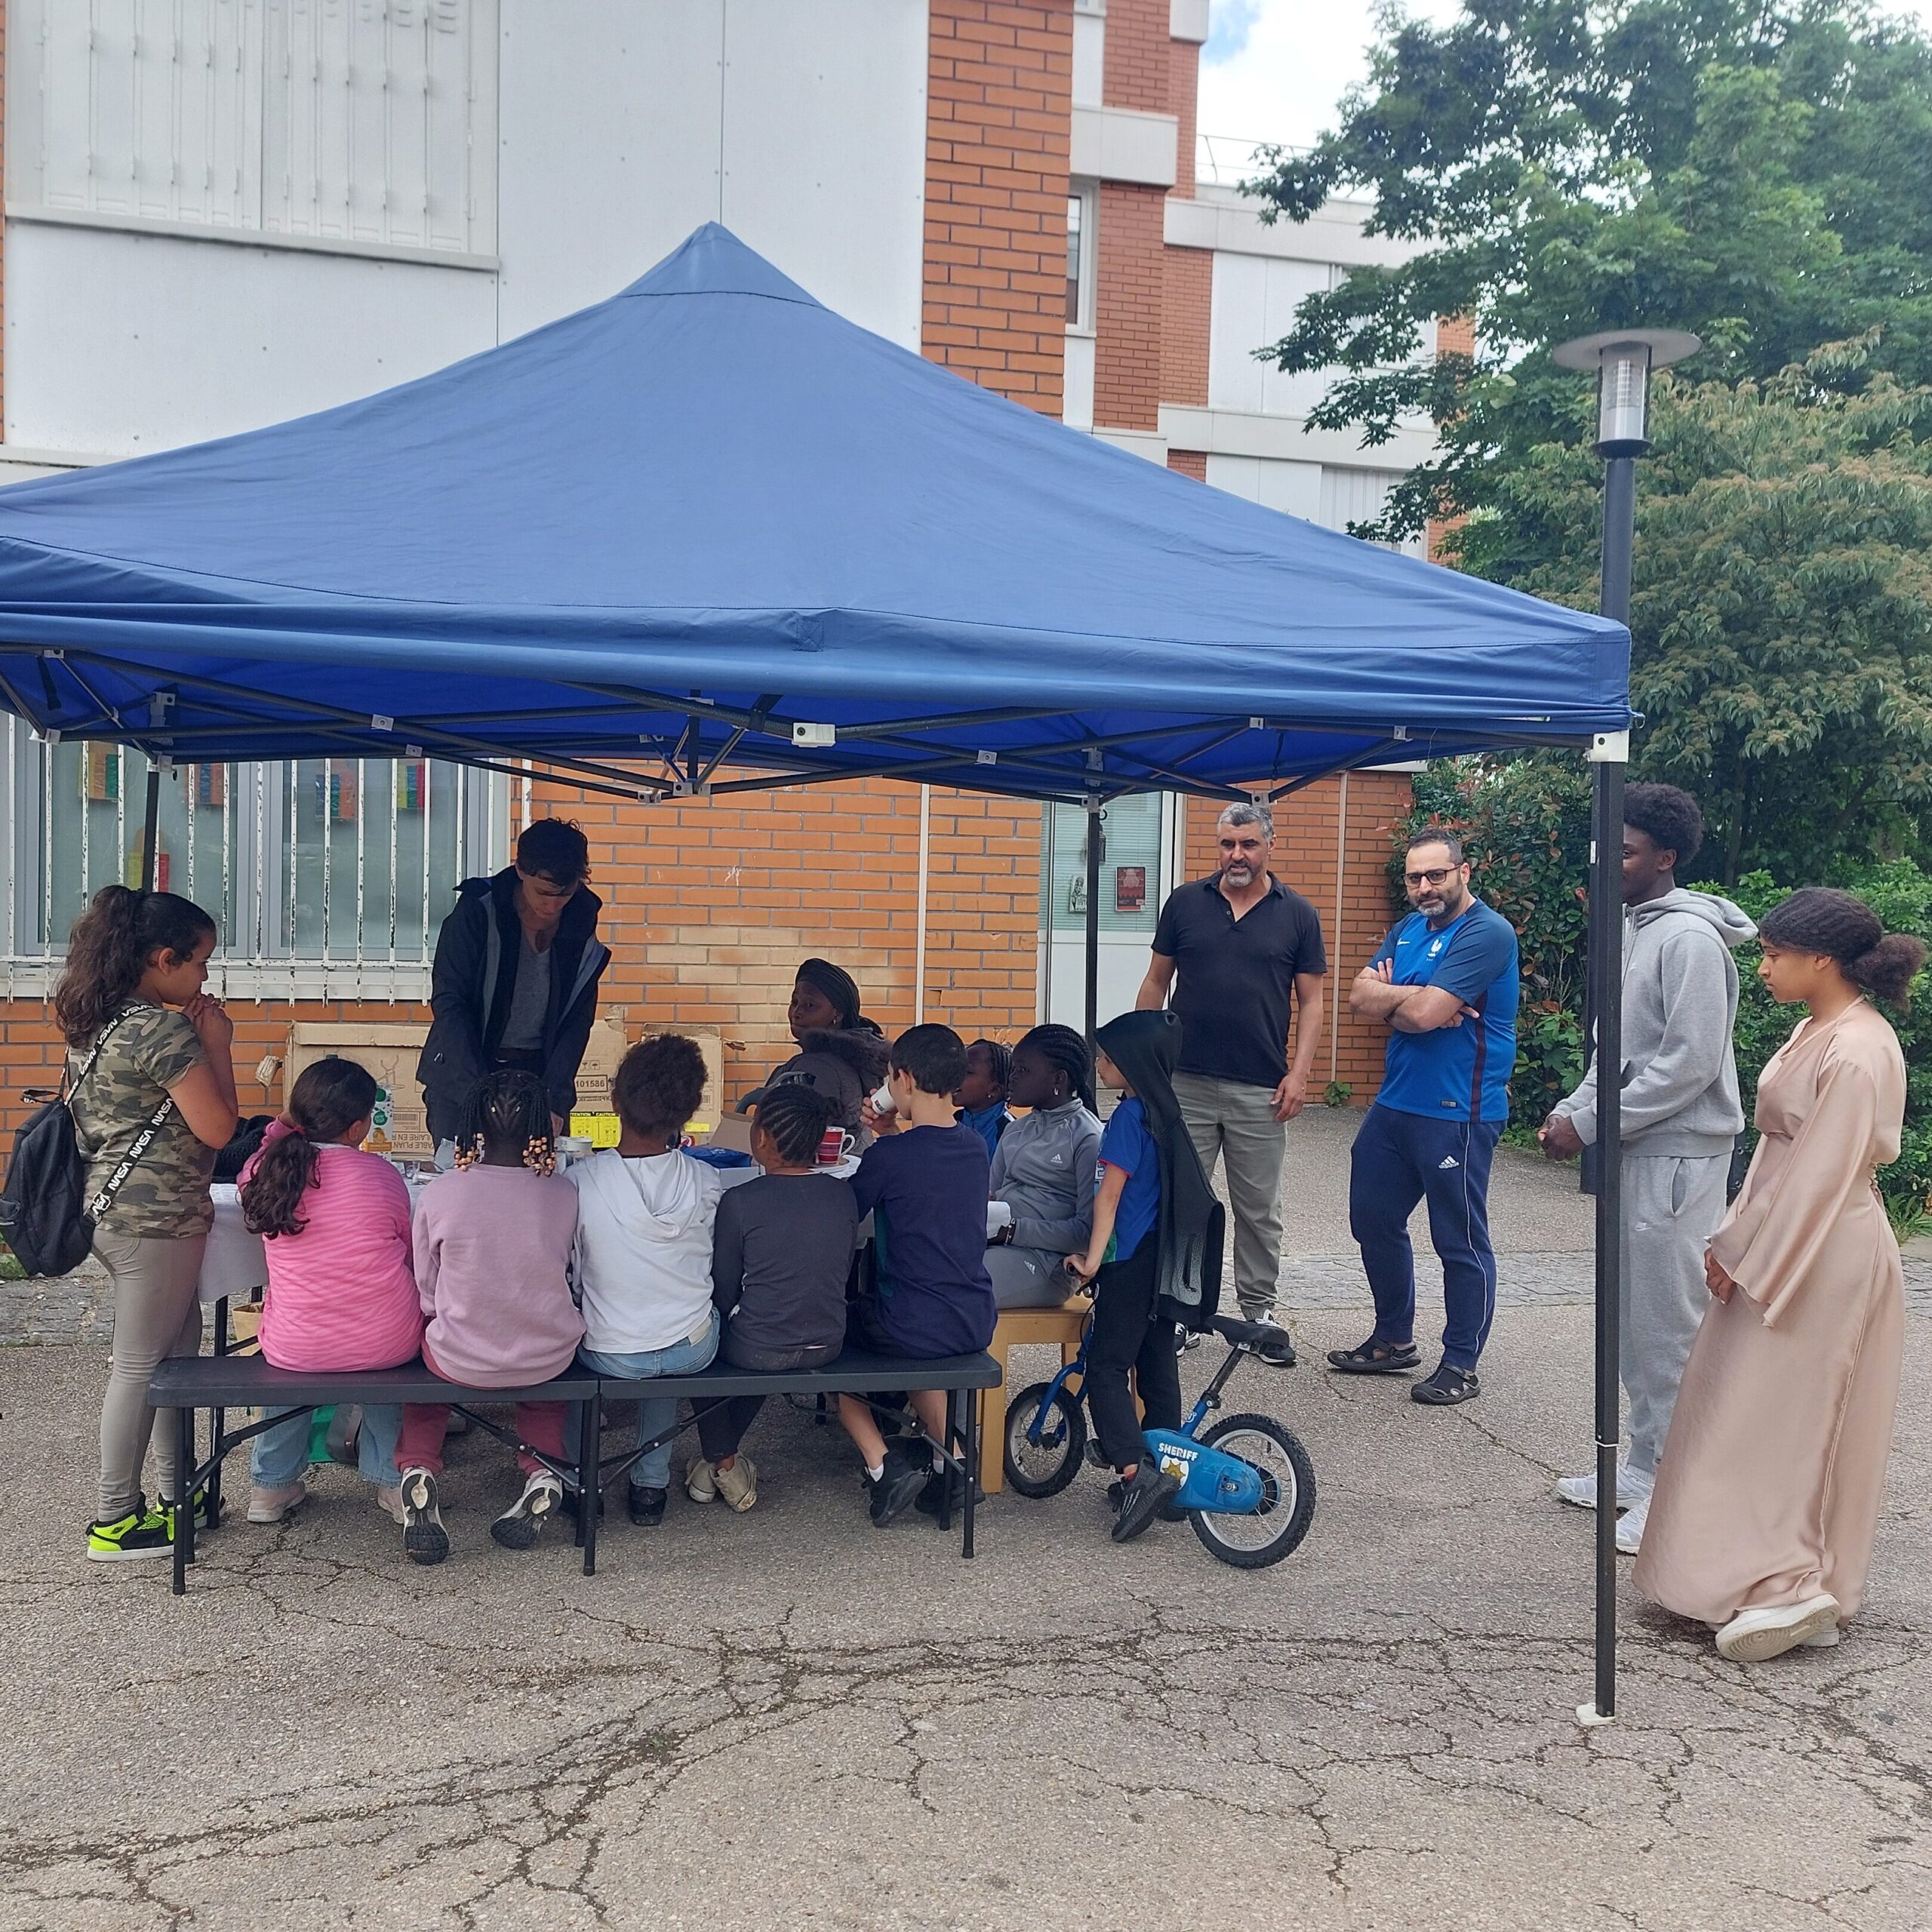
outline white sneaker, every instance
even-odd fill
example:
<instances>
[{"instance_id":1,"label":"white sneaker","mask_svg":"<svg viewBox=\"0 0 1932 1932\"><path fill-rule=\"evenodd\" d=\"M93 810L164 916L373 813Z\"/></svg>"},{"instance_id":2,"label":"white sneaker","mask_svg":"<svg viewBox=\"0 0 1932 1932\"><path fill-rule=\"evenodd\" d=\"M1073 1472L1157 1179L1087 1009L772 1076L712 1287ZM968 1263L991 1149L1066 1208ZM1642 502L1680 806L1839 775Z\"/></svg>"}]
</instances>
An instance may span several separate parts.
<instances>
[{"instance_id":1,"label":"white sneaker","mask_svg":"<svg viewBox=\"0 0 1932 1932\"><path fill-rule=\"evenodd\" d=\"M1757 1663L1779 1656L1794 1647L1808 1644L1810 1639L1827 1630L1835 1630L1841 1607L1835 1597L1823 1593L1794 1605L1773 1607L1744 1611L1717 1632L1716 1645L1720 1654L1731 1660Z\"/></svg>"},{"instance_id":2,"label":"white sneaker","mask_svg":"<svg viewBox=\"0 0 1932 1932\"><path fill-rule=\"evenodd\" d=\"M1628 1509L1647 1500L1654 1488L1654 1478L1631 1470L1627 1464L1619 1464L1617 1476L1617 1504L1620 1510ZM1560 1501L1582 1509L1595 1510L1597 1500L1597 1478L1594 1474L1560 1478L1555 1485L1555 1494Z\"/></svg>"},{"instance_id":3,"label":"white sneaker","mask_svg":"<svg viewBox=\"0 0 1932 1932\"><path fill-rule=\"evenodd\" d=\"M395 1486L377 1486L374 1491L374 1499L378 1506L399 1527L405 1526L405 1515L400 1484Z\"/></svg>"},{"instance_id":4,"label":"white sneaker","mask_svg":"<svg viewBox=\"0 0 1932 1932\"><path fill-rule=\"evenodd\" d=\"M561 1479L546 1469L530 1475L518 1498L492 1522L491 1534L500 1546L521 1551L533 1547L554 1515L561 1509L565 1492Z\"/></svg>"},{"instance_id":5,"label":"white sneaker","mask_svg":"<svg viewBox=\"0 0 1932 1932\"><path fill-rule=\"evenodd\" d=\"M1615 1544L1620 1555L1633 1555L1638 1552L1646 1524L1651 1499L1647 1496L1621 1514L1615 1528Z\"/></svg>"},{"instance_id":6,"label":"white sneaker","mask_svg":"<svg viewBox=\"0 0 1932 1932\"><path fill-rule=\"evenodd\" d=\"M299 1478L294 1484L277 1488L251 1487L246 1518L251 1525L271 1525L280 1523L293 1513L306 1498L308 1493L303 1483Z\"/></svg>"},{"instance_id":7,"label":"white sneaker","mask_svg":"<svg viewBox=\"0 0 1932 1932\"><path fill-rule=\"evenodd\" d=\"M757 1469L752 1460L740 1450L728 1468L713 1467L712 1474L718 1494L735 1512L742 1513L752 1509L757 1501Z\"/></svg>"},{"instance_id":8,"label":"white sneaker","mask_svg":"<svg viewBox=\"0 0 1932 1932\"><path fill-rule=\"evenodd\" d=\"M715 1500L718 1493L713 1465L707 1459L693 1459L688 1466L685 1486L688 1497L694 1503L707 1504Z\"/></svg>"}]
</instances>

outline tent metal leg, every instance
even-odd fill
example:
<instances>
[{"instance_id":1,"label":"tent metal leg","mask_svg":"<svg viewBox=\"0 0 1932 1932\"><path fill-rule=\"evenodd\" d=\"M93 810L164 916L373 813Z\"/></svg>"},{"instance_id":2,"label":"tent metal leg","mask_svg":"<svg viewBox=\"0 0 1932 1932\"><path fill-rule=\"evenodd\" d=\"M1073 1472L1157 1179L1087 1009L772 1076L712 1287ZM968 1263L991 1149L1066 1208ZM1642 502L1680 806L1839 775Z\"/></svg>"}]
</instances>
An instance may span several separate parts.
<instances>
[{"instance_id":1,"label":"tent metal leg","mask_svg":"<svg viewBox=\"0 0 1932 1932\"><path fill-rule=\"evenodd\" d=\"M145 891L154 891L156 879L161 777L161 771L151 756L147 774L140 874L141 889Z\"/></svg>"},{"instance_id":2,"label":"tent metal leg","mask_svg":"<svg viewBox=\"0 0 1932 1932\"><path fill-rule=\"evenodd\" d=\"M1085 853L1085 917L1084 967L1084 1009L1085 1037L1090 1052L1093 1050L1098 1023L1098 945L1100 930L1100 888L1102 811L1097 804L1088 809Z\"/></svg>"}]
</instances>

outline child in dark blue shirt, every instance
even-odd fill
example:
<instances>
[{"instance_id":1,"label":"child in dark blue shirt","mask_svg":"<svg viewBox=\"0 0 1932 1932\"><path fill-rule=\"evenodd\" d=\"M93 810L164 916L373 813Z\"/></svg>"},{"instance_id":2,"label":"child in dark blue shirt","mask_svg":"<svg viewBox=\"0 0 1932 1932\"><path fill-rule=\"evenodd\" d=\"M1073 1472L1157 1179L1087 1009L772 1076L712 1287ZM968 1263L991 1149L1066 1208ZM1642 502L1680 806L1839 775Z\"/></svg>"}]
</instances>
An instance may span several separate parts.
<instances>
[{"instance_id":1,"label":"child in dark blue shirt","mask_svg":"<svg viewBox=\"0 0 1932 1932\"><path fill-rule=\"evenodd\" d=\"M984 1141L970 1128L955 1124L955 1094L966 1073L967 1050L957 1034L945 1026L922 1025L901 1035L892 1048L888 1081L900 1131L884 1135L867 1150L851 1184L860 1214L873 1216L875 1292L854 1303L847 1339L853 1347L885 1355L935 1358L983 1351L997 1320L993 1291L984 1263L989 1166ZM934 1459L886 1447L869 1405L858 1396L840 1396L841 1420L866 1461L873 1523L883 1527L918 1498L937 1465ZM933 1443L946 1441L945 1392L915 1391L909 1400Z\"/></svg>"},{"instance_id":2,"label":"child in dark blue shirt","mask_svg":"<svg viewBox=\"0 0 1932 1932\"><path fill-rule=\"evenodd\" d=\"M1211 1316L1218 1291L1221 1220L1171 1086L1181 1027L1171 1013L1148 1011L1122 1015L1096 1034L1098 1076L1124 1094L1102 1134L1091 1236L1085 1253L1068 1257L1067 1269L1093 1285L1096 1308L1089 1344L1086 1398L1103 1457L1119 1472L1113 1540L1124 1542L1144 1531L1180 1482L1144 1454L1142 1430L1180 1427L1182 1400L1175 1346L1177 1318L1200 1327ZM1145 1417L1137 1415L1130 1371L1136 1380Z\"/></svg>"}]
</instances>

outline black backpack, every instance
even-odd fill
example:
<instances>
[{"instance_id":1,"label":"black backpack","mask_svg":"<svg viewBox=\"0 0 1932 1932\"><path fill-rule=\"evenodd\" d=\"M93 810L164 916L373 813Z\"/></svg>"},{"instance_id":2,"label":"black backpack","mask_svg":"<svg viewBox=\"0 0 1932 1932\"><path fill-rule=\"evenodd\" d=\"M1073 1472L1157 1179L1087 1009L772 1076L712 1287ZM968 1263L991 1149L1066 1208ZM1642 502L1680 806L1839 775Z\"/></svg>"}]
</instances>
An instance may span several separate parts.
<instances>
[{"instance_id":1,"label":"black backpack","mask_svg":"<svg viewBox=\"0 0 1932 1932\"><path fill-rule=\"evenodd\" d=\"M57 1276L72 1271L90 1253L97 1224L149 1147L174 1103L165 1097L109 1181L91 1199L87 1186L87 1171L69 1100L63 1096L42 1106L17 1132L0 1203L0 1235L30 1276ZM102 1029L68 1095L86 1080L106 1041L128 1015L125 1012Z\"/></svg>"}]
</instances>

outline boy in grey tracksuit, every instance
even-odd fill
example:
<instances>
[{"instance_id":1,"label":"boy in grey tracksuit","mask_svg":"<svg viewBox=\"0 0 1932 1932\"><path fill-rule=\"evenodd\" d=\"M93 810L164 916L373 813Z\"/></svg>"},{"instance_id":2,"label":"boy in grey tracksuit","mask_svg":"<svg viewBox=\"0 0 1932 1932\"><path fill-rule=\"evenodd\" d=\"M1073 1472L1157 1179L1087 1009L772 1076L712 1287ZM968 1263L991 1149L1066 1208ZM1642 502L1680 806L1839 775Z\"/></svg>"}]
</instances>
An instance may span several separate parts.
<instances>
[{"instance_id":1,"label":"boy in grey tracksuit","mask_svg":"<svg viewBox=\"0 0 1932 1932\"><path fill-rule=\"evenodd\" d=\"M1696 803L1675 786L1635 784L1626 789L1623 838L1623 1077L1621 1100L1623 1248L1620 1367L1629 1401L1629 1453L1618 1475L1619 1548L1635 1549L1683 1371L1709 1299L1704 1275L1704 1252L1726 1209L1726 1183L1735 1137L1744 1124L1732 1045L1740 982L1732 949L1755 936L1753 922L1727 898L1676 886L1674 869L1696 854L1703 830ZM1598 1069L1594 1058L1580 1085L1554 1108L1539 1136L1549 1157L1561 1159L1596 1140ZM1564 1478L1557 1487L1562 1500L1589 1508L1596 1502L1594 1478Z\"/></svg>"}]
</instances>

